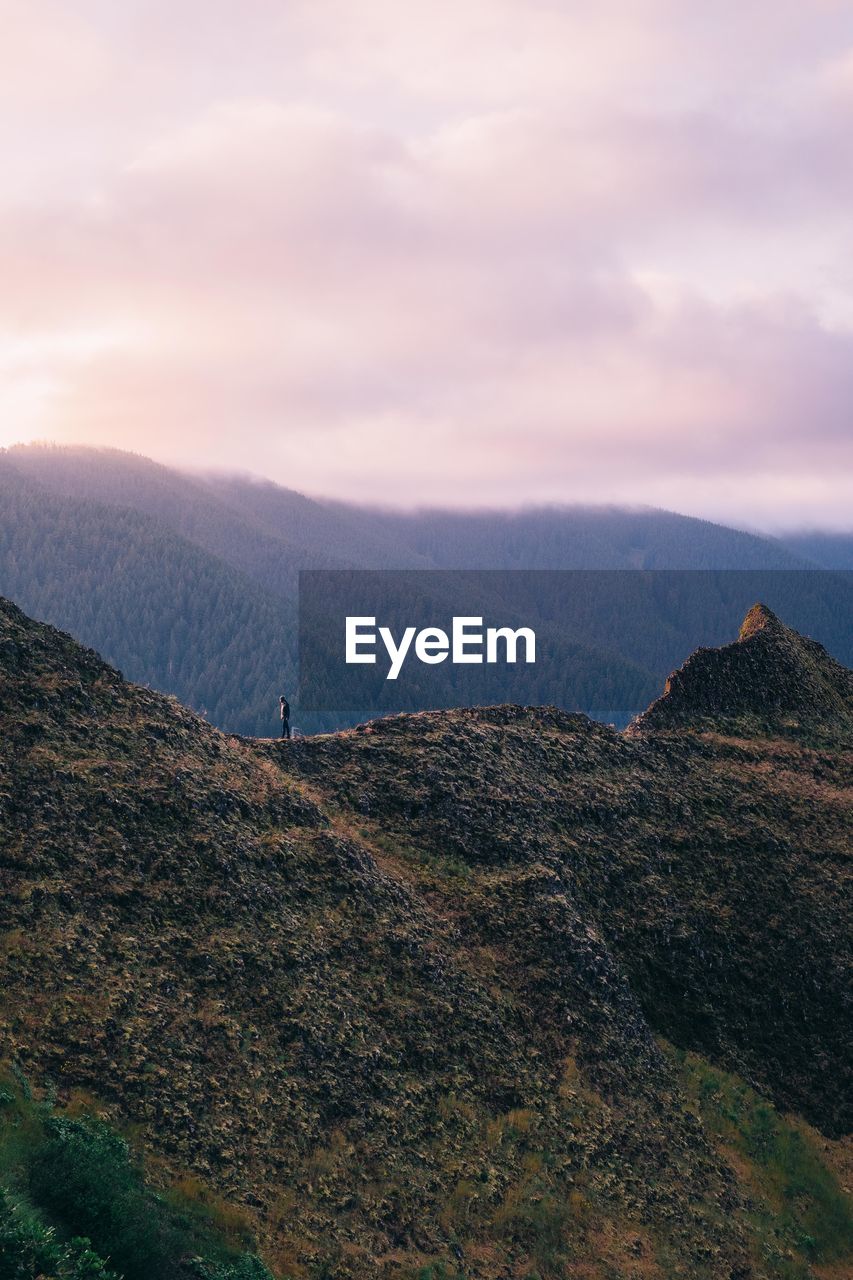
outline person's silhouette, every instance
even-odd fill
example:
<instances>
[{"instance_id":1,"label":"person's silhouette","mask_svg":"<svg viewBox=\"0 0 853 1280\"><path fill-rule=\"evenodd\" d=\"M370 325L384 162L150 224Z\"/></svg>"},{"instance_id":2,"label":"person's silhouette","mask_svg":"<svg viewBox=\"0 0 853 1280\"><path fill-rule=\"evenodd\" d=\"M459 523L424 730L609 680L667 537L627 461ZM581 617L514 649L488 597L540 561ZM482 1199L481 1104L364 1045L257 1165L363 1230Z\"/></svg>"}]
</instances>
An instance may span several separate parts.
<instances>
[{"instance_id":1,"label":"person's silhouette","mask_svg":"<svg viewBox=\"0 0 853 1280\"><path fill-rule=\"evenodd\" d=\"M280 700L280 717L282 726L281 731L281 739L289 739L291 735L290 728L290 707L285 695L281 695Z\"/></svg>"}]
</instances>

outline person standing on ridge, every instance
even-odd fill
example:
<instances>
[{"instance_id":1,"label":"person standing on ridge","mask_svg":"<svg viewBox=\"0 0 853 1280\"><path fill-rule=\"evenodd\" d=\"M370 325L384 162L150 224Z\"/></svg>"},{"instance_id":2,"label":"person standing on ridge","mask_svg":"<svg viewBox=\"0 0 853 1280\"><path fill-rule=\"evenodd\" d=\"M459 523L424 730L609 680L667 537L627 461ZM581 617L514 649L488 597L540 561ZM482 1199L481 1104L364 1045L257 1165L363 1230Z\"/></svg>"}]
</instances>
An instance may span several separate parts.
<instances>
[{"instance_id":1,"label":"person standing on ridge","mask_svg":"<svg viewBox=\"0 0 853 1280\"><path fill-rule=\"evenodd\" d=\"M290 739L291 735L290 728L290 707L285 695L281 695L280 700L280 717L282 725L281 734L281 739Z\"/></svg>"}]
</instances>

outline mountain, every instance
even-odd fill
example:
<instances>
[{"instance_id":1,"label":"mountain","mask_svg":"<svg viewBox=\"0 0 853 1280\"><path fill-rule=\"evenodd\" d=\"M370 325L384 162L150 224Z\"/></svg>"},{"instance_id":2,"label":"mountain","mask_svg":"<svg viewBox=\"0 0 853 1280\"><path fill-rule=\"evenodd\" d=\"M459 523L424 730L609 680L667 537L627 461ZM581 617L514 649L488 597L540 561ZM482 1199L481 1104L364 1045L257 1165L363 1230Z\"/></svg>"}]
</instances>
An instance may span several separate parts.
<instances>
[{"instance_id":1,"label":"mountain","mask_svg":"<svg viewBox=\"0 0 853 1280\"><path fill-rule=\"evenodd\" d=\"M61 496L140 512L250 577L266 591L285 597L294 595L299 568L356 567L366 563L376 567L425 567L420 556L408 557L386 537L361 536L358 527L359 509L339 515L322 504L290 490L261 482L219 482L217 477L182 473L137 455L117 450L35 445L14 447L5 452L6 462L31 481ZM251 502L243 497L248 489Z\"/></svg>"},{"instance_id":2,"label":"mountain","mask_svg":"<svg viewBox=\"0 0 853 1280\"><path fill-rule=\"evenodd\" d=\"M768 607L758 603L747 614L736 642L718 650L700 649L667 680L664 693L634 724L637 729L673 729L683 725L693 728L705 723L712 729L733 732L748 730L795 732L812 736L821 733L853 735L853 673L835 661L820 644L786 628Z\"/></svg>"},{"instance_id":3,"label":"mountain","mask_svg":"<svg viewBox=\"0 0 853 1280\"><path fill-rule=\"evenodd\" d=\"M295 667L295 602L263 592L250 578L173 531L168 525L136 510L58 494L29 479L0 454L0 583L32 613L63 627L92 644L133 679L180 696L216 722L246 733L268 722L285 678Z\"/></svg>"},{"instance_id":4,"label":"mountain","mask_svg":"<svg viewBox=\"0 0 853 1280\"><path fill-rule=\"evenodd\" d=\"M32 614L72 632L137 681L173 694L226 730L258 735L272 731L281 690L293 694L297 678L297 581L301 568L526 569L795 570L807 563L780 543L666 512L584 508L556 508L508 513L420 512L401 514L314 500L275 485L236 477L180 473L139 456L114 450L28 446L0 451L0 588ZM552 646L568 646L562 670L583 670L583 679L562 687L559 674L545 682L536 697L572 708L632 714L648 702L664 675L704 637L725 637L751 594L771 598L771 587L758 584L737 594L708 583L692 593L691 607L674 611L670 591L630 587L625 609L614 578L606 582L607 601L578 594L541 617L541 596L520 583L495 595L482 579L475 590L484 610L506 622L516 617L552 636ZM847 610L828 606L837 591L820 600L787 589L770 602L795 620L815 626L820 639L836 648L845 642ZM297 720L307 732L341 722L317 714ZM458 588L439 602L452 614Z\"/></svg>"},{"instance_id":5,"label":"mountain","mask_svg":"<svg viewBox=\"0 0 853 1280\"><path fill-rule=\"evenodd\" d=\"M621 509L617 507L558 506L512 512L495 511L480 513L435 510L409 514L378 512L373 519L396 542L426 557L433 567L501 569L801 569L808 561L778 543L703 520L654 509Z\"/></svg>"},{"instance_id":6,"label":"mountain","mask_svg":"<svg viewBox=\"0 0 853 1280\"><path fill-rule=\"evenodd\" d=\"M128 1134L155 1186L181 1184L242 1214L275 1276L356 1278L673 1277L753 1280L844 1275L853 1247L839 1137L849 1130L849 888L851 743L844 724L828 733L833 707L850 716L834 664L781 624L752 617L741 652L760 639L785 707L798 706L798 680L839 694L822 705L820 742L775 717L746 733L711 723L700 695L692 730L686 691L676 732L649 724L625 734L553 708L499 707L404 715L286 744L228 737L172 700L128 683L95 654L3 601L0 615L0 1057L62 1124L90 1114ZM0 1164L4 1195L35 1195L20 1180L27 1135L0 1104L0 1133L16 1134L17 1163Z\"/></svg>"},{"instance_id":7,"label":"mountain","mask_svg":"<svg viewBox=\"0 0 853 1280\"><path fill-rule=\"evenodd\" d=\"M839 570L853 570L853 532L837 533L822 531L783 534L781 540L786 549L796 556L800 557L824 568Z\"/></svg>"},{"instance_id":8,"label":"mountain","mask_svg":"<svg viewBox=\"0 0 853 1280\"><path fill-rule=\"evenodd\" d=\"M16 472L63 496L137 510L163 522L184 537L276 589L293 587L293 574L302 567L489 568L794 568L810 561L779 543L701 520L652 509L628 510L612 507L557 507L507 512L418 511L406 514L313 499L271 483L229 475L179 472L137 455L113 449L32 445L4 449L3 456Z\"/></svg>"},{"instance_id":9,"label":"mountain","mask_svg":"<svg viewBox=\"0 0 853 1280\"><path fill-rule=\"evenodd\" d=\"M615 507L553 507L517 511L468 512L433 510L398 513L309 498L269 482L225 475L177 472L142 457L117 450L34 445L12 447L5 455L21 473L62 495L135 509L163 521L180 534L274 590L291 589L298 568L348 567L371 568L501 568L792 569L812 562L774 540L719 526L711 522L652 509L628 510Z\"/></svg>"}]
</instances>

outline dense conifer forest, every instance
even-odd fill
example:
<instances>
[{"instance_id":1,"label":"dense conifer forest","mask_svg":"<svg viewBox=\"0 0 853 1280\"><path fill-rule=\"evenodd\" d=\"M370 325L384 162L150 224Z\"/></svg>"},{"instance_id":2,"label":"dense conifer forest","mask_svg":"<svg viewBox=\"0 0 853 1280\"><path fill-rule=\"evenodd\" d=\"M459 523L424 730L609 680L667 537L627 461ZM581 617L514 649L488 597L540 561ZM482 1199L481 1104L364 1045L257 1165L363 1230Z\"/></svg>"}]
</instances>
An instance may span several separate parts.
<instances>
[{"instance_id":1,"label":"dense conifer forest","mask_svg":"<svg viewBox=\"0 0 853 1280\"><path fill-rule=\"evenodd\" d=\"M517 512L394 512L315 500L276 485L240 477L183 474L136 455L110 450L29 446L0 453L0 592L34 615L72 633L138 682L173 694L227 730L264 736L276 733L278 694L297 685L297 573L303 568L496 569L793 569L817 564L849 568L845 539L803 538L791 546L665 511L608 508L548 508ZM614 578L612 609L537 620L564 644L571 685L548 679L536 690L537 700L607 711L587 704L603 688L614 706L644 706L659 681L696 643L691 628L674 626L662 600L622 601ZM702 605L702 634L723 639L748 600L727 607L706 597ZM807 616L830 646L847 618L846 604L832 621L833 604L809 594ZM494 603L501 620L535 618L536 602L523 593ZM619 624L622 607L644 622L632 637ZM322 718L304 717L303 728L331 727ZM776 601L798 622L795 601ZM458 701L469 698L464 680L458 688ZM401 705L418 705L417 691Z\"/></svg>"}]
</instances>

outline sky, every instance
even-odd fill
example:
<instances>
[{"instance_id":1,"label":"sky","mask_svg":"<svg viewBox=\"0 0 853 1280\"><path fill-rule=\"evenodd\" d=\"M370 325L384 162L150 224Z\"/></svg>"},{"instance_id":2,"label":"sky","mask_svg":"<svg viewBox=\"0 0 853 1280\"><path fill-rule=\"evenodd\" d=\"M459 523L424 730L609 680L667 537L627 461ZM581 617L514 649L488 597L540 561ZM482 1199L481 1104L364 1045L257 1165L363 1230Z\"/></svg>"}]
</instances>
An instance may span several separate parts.
<instances>
[{"instance_id":1,"label":"sky","mask_svg":"<svg viewBox=\"0 0 853 1280\"><path fill-rule=\"evenodd\" d=\"M755 528L853 527L853 0L423 0L0 0L0 445L43 439L129 448L168 463L254 472L305 492L390 504L512 505L578 501L652 504Z\"/></svg>"}]
</instances>

